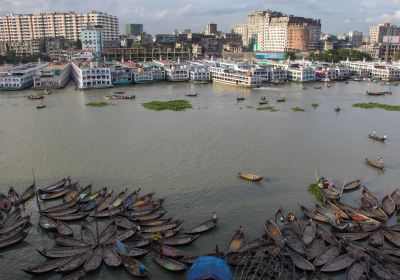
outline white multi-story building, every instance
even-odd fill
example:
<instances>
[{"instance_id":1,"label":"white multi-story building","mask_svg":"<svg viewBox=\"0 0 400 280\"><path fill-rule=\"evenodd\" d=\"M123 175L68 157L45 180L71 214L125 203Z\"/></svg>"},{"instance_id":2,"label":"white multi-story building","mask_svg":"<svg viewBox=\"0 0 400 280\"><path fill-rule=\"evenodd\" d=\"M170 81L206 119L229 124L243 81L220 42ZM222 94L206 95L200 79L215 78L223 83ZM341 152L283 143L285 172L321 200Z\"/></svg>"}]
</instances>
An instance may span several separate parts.
<instances>
[{"instance_id":1,"label":"white multi-story building","mask_svg":"<svg viewBox=\"0 0 400 280\"><path fill-rule=\"evenodd\" d=\"M37 72L48 65L50 63L31 63L23 65L6 69L0 76L0 90L19 90L24 89L30 87L34 84L33 78Z\"/></svg>"},{"instance_id":2,"label":"white multi-story building","mask_svg":"<svg viewBox=\"0 0 400 280\"><path fill-rule=\"evenodd\" d=\"M289 81L306 82L315 81L315 72L313 68L308 66L296 65L291 65L291 66L287 68L287 78Z\"/></svg>"},{"instance_id":3,"label":"white multi-story building","mask_svg":"<svg viewBox=\"0 0 400 280\"><path fill-rule=\"evenodd\" d=\"M72 67L70 63L54 63L49 65L39 70L33 78L34 82L34 88L40 89L51 88L62 88L67 84L71 77L71 69Z\"/></svg>"},{"instance_id":4,"label":"white multi-story building","mask_svg":"<svg viewBox=\"0 0 400 280\"><path fill-rule=\"evenodd\" d=\"M102 30L102 26L89 26L83 30L81 34L82 50L85 51L90 52L96 57L100 56L101 52L101 50L103 47Z\"/></svg>"},{"instance_id":5,"label":"white multi-story building","mask_svg":"<svg viewBox=\"0 0 400 280\"><path fill-rule=\"evenodd\" d=\"M190 78L190 71L186 63L183 63L178 60L177 62L166 60L154 61L154 63L164 68L165 72L166 79L169 81L179 82L180 81L188 81Z\"/></svg>"},{"instance_id":6,"label":"white multi-story building","mask_svg":"<svg viewBox=\"0 0 400 280\"><path fill-rule=\"evenodd\" d=\"M350 69L351 74L359 77L386 80L400 80L400 67L395 64L391 64L384 62L377 62L355 61L351 61L348 60L340 62L346 66Z\"/></svg>"},{"instance_id":7,"label":"white multi-story building","mask_svg":"<svg viewBox=\"0 0 400 280\"><path fill-rule=\"evenodd\" d=\"M93 62L86 62L72 61L72 78L77 86L77 87L81 89L92 88L106 88L112 86L112 79L111 72L110 68Z\"/></svg>"},{"instance_id":8,"label":"white multi-story building","mask_svg":"<svg viewBox=\"0 0 400 280\"><path fill-rule=\"evenodd\" d=\"M195 62L191 62L188 66L190 73L190 80L193 81L210 81L212 80L211 73L208 66L204 65L201 63Z\"/></svg>"},{"instance_id":9,"label":"white multi-story building","mask_svg":"<svg viewBox=\"0 0 400 280\"><path fill-rule=\"evenodd\" d=\"M0 17L0 41L6 42L21 41L28 41L36 39L55 37L62 37L76 41L81 38L81 32L88 26L93 26L102 25L102 36L104 41L114 41L119 39L119 21L117 17L100 12L93 11L85 14L78 14L75 12L61 13L63 12L50 12L34 14L10 14Z\"/></svg>"},{"instance_id":10,"label":"white multi-story building","mask_svg":"<svg viewBox=\"0 0 400 280\"><path fill-rule=\"evenodd\" d=\"M247 46L248 44L248 25L246 24L239 24L232 27L232 33L241 35L242 41L243 46Z\"/></svg>"}]
</instances>

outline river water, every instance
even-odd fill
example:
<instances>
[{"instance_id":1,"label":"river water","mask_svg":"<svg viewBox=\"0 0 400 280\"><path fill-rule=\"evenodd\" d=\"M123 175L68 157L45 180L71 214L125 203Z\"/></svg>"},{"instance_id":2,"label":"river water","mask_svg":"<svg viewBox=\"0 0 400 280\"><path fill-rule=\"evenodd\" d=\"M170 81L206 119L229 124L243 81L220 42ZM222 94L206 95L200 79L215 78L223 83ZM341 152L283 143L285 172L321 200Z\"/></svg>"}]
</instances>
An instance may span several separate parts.
<instances>
[{"instance_id":1,"label":"river water","mask_svg":"<svg viewBox=\"0 0 400 280\"><path fill-rule=\"evenodd\" d=\"M19 92L4 92L0 94L0 165L1 191L6 192L11 184L22 192L32 181L32 167L35 172L37 184L43 186L68 176L79 181L82 187L92 182L96 188L108 184L116 193L128 187L131 191L141 186L142 193L155 192L157 197L167 199L164 204L169 216L183 220L185 228L210 218L214 210L218 213L219 223L217 229L203 235L192 245L182 248L189 255L211 252L217 243L221 249L226 247L235 229L243 225L248 241L263 233L265 219L273 216L276 209L281 206L302 216L297 205L302 204L312 207L316 200L307 191L307 185L315 180L314 170L317 166L322 176L336 179L337 185L359 177L380 199L400 183L400 112L353 108L351 104L361 102L377 102L389 104L400 104L400 87L363 82L336 83L330 88L314 89L317 84L289 84L277 87L265 87L257 89L245 89L215 84L199 85L184 83L145 85L114 89L75 91L72 84L44 98L47 108L38 111L34 106L43 102L26 100L23 95L33 94L34 90ZM28 261L38 262L44 259L33 249L52 245L51 234L42 231L37 225L38 210L33 199L26 206L28 212L32 212L34 225L25 241L16 246L0 251L0 270L9 279L25 279L31 277L19 270ZM183 112L162 111L158 112L146 109L140 104L149 100L188 99L194 108ZM100 108L86 106L87 101L97 101L116 90L136 95L136 100L114 101L112 105ZM127 279L131 277L122 269L112 271L103 265L102 269L90 275L88 279ZM184 279L184 274L178 275L165 272L155 265L149 256L143 262L149 266L154 279ZM365 156L376 157L383 156L387 167L384 173L374 169L364 163ZM261 182L251 183L238 178L237 171L257 173L266 177ZM259 111L255 109L261 96L266 96L279 112ZM366 96L365 90L383 90L389 88L393 91L392 95L377 97ZM368 139L368 135L375 128L378 135L388 134L387 143L381 143ZM359 201L359 191L344 195L343 200L356 205ZM51 274L37 279L57 279L59 275ZM296 106L304 108L306 112L294 112L290 109ZM286 97L286 103L275 103L277 97ZM238 95L246 96L246 101L235 101ZM339 114L333 110L338 104L343 109ZM184 94L199 92L195 99ZM319 103L318 109L311 108L310 103ZM94 222L87 222L94 230ZM104 221L98 227L104 228ZM79 229L79 222L73 228Z\"/></svg>"}]
</instances>

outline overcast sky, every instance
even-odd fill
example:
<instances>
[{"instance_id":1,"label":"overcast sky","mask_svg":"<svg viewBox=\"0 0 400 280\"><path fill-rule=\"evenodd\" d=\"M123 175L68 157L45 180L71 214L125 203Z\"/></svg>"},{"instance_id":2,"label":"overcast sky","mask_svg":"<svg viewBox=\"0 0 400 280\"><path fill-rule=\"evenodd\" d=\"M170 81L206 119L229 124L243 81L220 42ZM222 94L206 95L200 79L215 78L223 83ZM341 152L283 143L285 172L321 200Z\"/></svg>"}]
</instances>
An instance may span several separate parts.
<instances>
[{"instance_id":1,"label":"overcast sky","mask_svg":"<svg viewBox=\"0 0 400 280\"><path fill-rule=\"evenodd\" d=\"M218 23L218 30L229 31L233 25L245 22L247 14L254 10L263 10L268 9L275 10L290 14L321 19L323 32L336 34L342 32L347 32L351 30L368 31L369 26L381 22L389 22L400 25L400 0L263 0L203 0L199 1L181 0L46 0L0 0L0 13L3 15L7 13L30 13L46 11L69 11L86 12L92 10L103 11L119 17L121 26L125 23L143 23L145 31L152 34L159 33L171 33L175 29L182 30L189 27L194 32L203 30L206 23L213 22Z\"/></svg>"}]
</instances>

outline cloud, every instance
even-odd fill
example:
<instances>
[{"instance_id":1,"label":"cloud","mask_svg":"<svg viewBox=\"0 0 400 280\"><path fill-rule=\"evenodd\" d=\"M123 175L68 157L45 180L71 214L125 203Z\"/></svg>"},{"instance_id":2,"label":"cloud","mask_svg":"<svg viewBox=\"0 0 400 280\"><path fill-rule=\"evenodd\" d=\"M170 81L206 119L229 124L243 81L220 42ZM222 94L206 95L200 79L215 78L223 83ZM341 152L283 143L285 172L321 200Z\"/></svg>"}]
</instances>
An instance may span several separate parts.
<instances>
[{"instance_id":1,"label":"cloud","mask_svg":"<svg viewBox=\"0 0 400 280\"><path fill-rule=\"evenodd\" d=\"M381 15L377 17L370 17L365 20L368 22L373 22L371 23L378 22L396 22L400 20L400 9L396 10L395 9L394 13L386 13Z\"/></svg>"}]
</instances>

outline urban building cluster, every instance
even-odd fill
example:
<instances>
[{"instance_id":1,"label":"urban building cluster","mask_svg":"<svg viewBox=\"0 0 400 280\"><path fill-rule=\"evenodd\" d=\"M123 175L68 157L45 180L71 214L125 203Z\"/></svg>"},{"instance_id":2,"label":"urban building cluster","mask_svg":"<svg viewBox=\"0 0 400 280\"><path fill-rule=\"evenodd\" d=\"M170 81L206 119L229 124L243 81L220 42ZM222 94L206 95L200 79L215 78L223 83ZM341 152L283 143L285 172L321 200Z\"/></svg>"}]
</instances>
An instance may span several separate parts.
<instances>
[{"instance_id":1,"label":"urban building cluster","mask_svg":"<svg viewBox=\"0 0 400 280\"><path fill-rule=\"evenodd\" d=\"M393 61L399 60L400 40L400 27L386 23L371 27L368 36L355 30L337 36L321 33L321 20L283 14L276 11L253 11L248 15L246 24L235 25L230 33L219 31L216 23L207 23L203 32L196 33L188 29L170 34L161 34L151 35L145 32L143 24L137 23L126 23L123 36L119 31L119 19L115 16L96 11L80 14L73 12L50 12L34 14L10 14L0 17L0 54L4 55L11 51L17 55L47 54L53 62L36 63L14 66L5 65L0 68L0 89L21 89L29 87L42 88L61 88L72 78L78 88L108 87L121 84L150 83L167 80L172 81L216 82L247 87L255 87L265 82L280 83L287 80L301 82L320 80L348 79L353 76L364 78L391 80L399 80L399 65ZM338 63L318 63L313 61L288 59L287 52L303 53L323 51L334 48L349 48L369 53L376 61L385 60L385 62L345 61Z\"/></svg>"}]
</instances>

